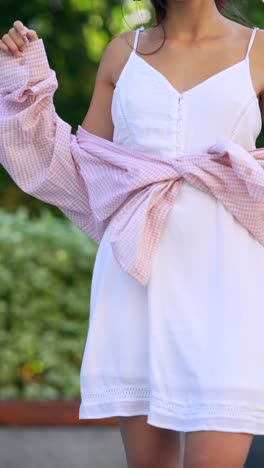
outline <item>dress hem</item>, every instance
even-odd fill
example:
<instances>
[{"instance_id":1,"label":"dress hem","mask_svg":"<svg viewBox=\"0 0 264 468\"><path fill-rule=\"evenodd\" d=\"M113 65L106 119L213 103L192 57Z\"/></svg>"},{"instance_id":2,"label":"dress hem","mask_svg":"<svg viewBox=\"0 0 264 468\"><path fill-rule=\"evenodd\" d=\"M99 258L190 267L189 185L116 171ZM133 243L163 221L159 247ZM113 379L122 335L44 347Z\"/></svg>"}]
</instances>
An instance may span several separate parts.
<instances>
[{"instance_id":1,"label":"dress hem","mask_svg":"<svg viewBox=\"0 0 264 468\"><path fill-rule=\"evenodd\" d=\"M93 419L106 418L120 416L127 416L146 415L148 424L158 427L183 432L206 430L229 432L247 433L255 435L264 435L264 418L261 419L244 414L233 416L223 415L219 415L219 406L214 407L210 403L210 414L205 416L200 413L188 415L178 412L169 411L164 411L148 401L142 401L138 400L130 401L124 401L118 400L109 402L104 401L93 403L82 401L79 408L79 419ZM223 407L223 402L220 403Z\"/></svg>"}]
</instances>

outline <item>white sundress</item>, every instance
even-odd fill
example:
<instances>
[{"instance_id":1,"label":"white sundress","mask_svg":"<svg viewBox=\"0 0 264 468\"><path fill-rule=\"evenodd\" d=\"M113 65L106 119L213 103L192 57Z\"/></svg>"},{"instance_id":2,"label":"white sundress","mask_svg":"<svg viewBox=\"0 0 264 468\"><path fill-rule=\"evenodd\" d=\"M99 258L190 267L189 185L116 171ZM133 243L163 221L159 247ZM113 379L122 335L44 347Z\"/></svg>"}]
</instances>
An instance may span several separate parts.
<instances>
[{"instance_id":1,"label":"white sundress","mask_svg":"<svg viewBox=\"0 0 264 468\"><path fill-rule=\"evenodd\" d=\"M143 286L121 269L114 258L109 240L111 229L110 223L98 248L92 279L89 326L80 373L81 399L79 419L108 417L120 415L147 415L147 424L184 432L199 430L213 430L264 434L264 248L211 194L203 192L184 181L179 197L168 215L160 241L154 255L150 280L147 286ZM253 29L245 58L207 79L183 93L179 93L165 77L137 54L136 47L141 28L136 29L134 47L122 71L113 95L112 112L115 143L160 157L178 157L205 150L219 139L228 138L249 150L256 148L255 141L261 130L262 121L258 100L251 79L249 54L257 28Z\"/></svg>"}]
</instances>

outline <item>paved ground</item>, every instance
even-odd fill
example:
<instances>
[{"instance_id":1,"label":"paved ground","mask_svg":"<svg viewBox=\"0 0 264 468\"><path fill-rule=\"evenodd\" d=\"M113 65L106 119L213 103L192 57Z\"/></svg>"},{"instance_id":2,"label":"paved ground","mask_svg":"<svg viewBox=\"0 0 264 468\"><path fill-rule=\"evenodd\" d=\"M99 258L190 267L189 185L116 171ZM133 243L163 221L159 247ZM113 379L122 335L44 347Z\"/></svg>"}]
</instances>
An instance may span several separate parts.
<instances>
[{"instance_id":1,"label":"paved ground","mask_svg":"<svg viewBox=\"0 0 264 468\"><path fill-rule=\"evenodd\" d=\"M73 428L69 427L63 428L45 427L13 428L0 428L0 468L126 468L125 456L120 433L118 428L83 427L79 428Z\"/></svg>"},{"instance_id":2,"label":"paved ground","mask_svg":"<svg viewBox=\"0 0 264 468\"><path fill-rule=\"evenodd\" d=\"M83 427L79 428L65 427L61 428L47 427L30 427L28 428L0 427L0 468L126 468L127 466L121 435L118 427Z\"/></svg>"},{"instance_id":3,"label":"paved ground","mask_svg":"<svg viewBox=\"0 0 264 468\"><path fill-rule=\"evenodd\" d=\"M16 428L0 427L0 468L127 468L126 460L119 428L113 427L86 427L76 428L68 427L64 428L44 427ZM255 436L245 468L264 468L264 436Z\"/></svg>"}]
</instances>

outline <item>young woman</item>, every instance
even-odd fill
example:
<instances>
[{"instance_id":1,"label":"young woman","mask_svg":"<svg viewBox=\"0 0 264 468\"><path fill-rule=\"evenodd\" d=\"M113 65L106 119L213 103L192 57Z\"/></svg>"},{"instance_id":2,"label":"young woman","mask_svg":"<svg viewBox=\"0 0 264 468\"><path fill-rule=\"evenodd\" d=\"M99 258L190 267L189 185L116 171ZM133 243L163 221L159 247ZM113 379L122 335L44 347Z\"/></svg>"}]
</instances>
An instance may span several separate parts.
<instances>
[{"instance_id":1,"label":"young woman","mask_svg":"<svg viewBox=\"0 0 264 468\"><path fill-rule=\"evenodd\" d=\"M177 468L182 466L180 447L180 432L186 432L183 468L240 468L244 466L254 434L264 434L264 375L262 368L264 349L263 331L264 325L264 249L213 196L184 182L176 204L169 214L153 261L150 282L144 287L125 273L116 262L109 242L111 222L98 248L92 283L89 332L82 361L80 419L118 416L129 468ZM248 150L253 149L261 128L260 97L264 90L264 30L250 29L221 15L222 0L153 0L159 22L158 26L124 33L113 39L106 48L98 70L92 102L81 126L89 132L122 145L165 157L180 157L205 150L218 139L231 139ZM14 21L14 27L1 38L0 49L18 56L25 46L25 37L31 42L38 40L37 32L28 29L19 21ZM163 43L163 31L167 37Z\"/></svg>"}]
</instances>

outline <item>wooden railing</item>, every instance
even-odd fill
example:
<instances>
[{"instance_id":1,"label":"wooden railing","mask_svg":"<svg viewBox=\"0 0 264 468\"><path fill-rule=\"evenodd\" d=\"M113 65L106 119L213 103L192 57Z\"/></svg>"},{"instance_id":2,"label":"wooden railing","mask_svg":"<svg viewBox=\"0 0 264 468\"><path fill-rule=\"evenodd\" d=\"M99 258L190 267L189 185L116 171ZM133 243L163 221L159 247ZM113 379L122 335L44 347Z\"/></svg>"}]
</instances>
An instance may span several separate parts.
<instances>
[{"instance_id":1,"label":"wooden railing","mask_svg":"<svg viewBox=\"0 0 264 468\"><path fill-rule=\"evenodd\" d=\"M117 417L113 417L101 419L85 419L79 420L78 416L80 401L77 400L73 401L68 400L24 401L6 400L4 401L0 401L0 425L3 426L30 426L34 425L41 426L49 425L56 426L63 426L67 425L72 426L90 425L113 426L118 425L118 421Z\"/></svg>"}]
</instances>

